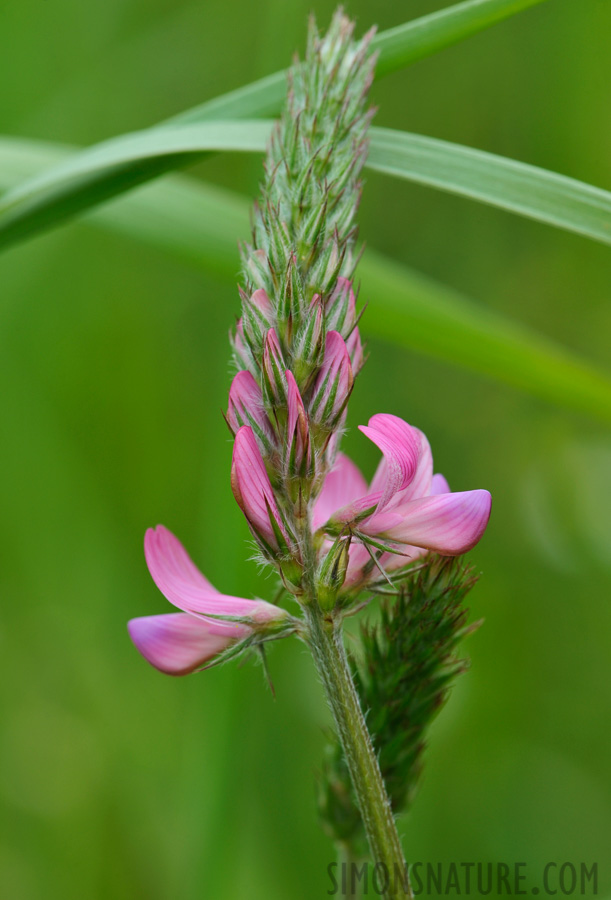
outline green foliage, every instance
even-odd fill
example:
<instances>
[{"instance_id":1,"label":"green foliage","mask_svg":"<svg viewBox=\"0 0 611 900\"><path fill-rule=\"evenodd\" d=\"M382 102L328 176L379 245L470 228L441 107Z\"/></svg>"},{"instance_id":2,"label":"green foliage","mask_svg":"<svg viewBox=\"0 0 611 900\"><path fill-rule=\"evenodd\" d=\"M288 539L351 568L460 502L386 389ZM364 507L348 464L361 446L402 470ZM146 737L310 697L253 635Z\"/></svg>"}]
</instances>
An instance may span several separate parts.
<instances>
[{"instance_id":1,"label":"green foliage","mask_svg":"<svg viewBox=\"0 0 611 900\"><path fill-rule=\"evenodd\" d=\"M45 174L10 191L0 202L0 249L46 229L166 172L181 168L211 150L263 150L269 133L264 123L245 121L240 124L227 119L247 119L278 112L285 94L285 74L281 73L196 108L144 132L125 135L96 146ZM377 37L376 44L381 56L381 73L388 73L492 24L509 15L543 0L468 0L456 7L405 25Z\"/></svg>"},{"instance_id":2,"label":"green foliage","mask_svg":"<svg viewBox=\"0 0 611 900\"><path fill-rule=\"evenodd\" d=\"M467 668L467 661L456 656L460 640L475 627L466 625L468 611L461 603L476 581L473 570L461 560L431 555L401 584L395 596L385 596L380 608L380 620L373 625L366 622L361 626L358 652L350 656L353 674L394 814L400 814L410 807L422 769L426 731L447 698L452 682ZM362 823L339 743L335 738L327 747L319 791L319 812L326 831L338 842L349 846L356 856L362 857L367 852Z\"/></svg>"},{"instance_id":3,"label":"green foliage","mask_svg":"<svg viewBox=\"0 0 611 900\"><path fill-rule=\"evenodd\" d=\"M0 249L57 225L68 218L95 207L110 196L127 191L149 178L157 165L178 169L196 161L209 151L259 152L265 150L273 129L273 121L242 119L152 129L122 136L82 151L8 191L0 202ZM390 129L372 128L370 152L364 164L373 170L463 196L576 233L607 244L611 243L611 192L537 167L440 140ZM346 217L346 203L335 212L337 222ZM304 136L296 130L295 141L311 140L312 135Z\"/></svg>"},{"instance_id":4,"label":"green foliage","mask_svg":"<svg viewBox=\"0 0 611 900\"><path fill-rule=\"evenodd\" d=\"M180 682L157 677L135 655L123 628L126 615L168 611L149 579L141 553L142 530L160 520L176 528L216 586L233 594L271 599L269 582L258 578L243 553L246 530L228 496L230 451L220 405L228 384L226 331L236 307L237 237L247 238L253 160L224 156L210 160L203 175L242 193L172 176L97 209L80 225L2 254L1 411L2 423L2 652L0 764L0 894L12 900L200 900L205 897L275 900L328 895L330 848L312 813L311 771L322 755L321 719L325 712L308 656L285 640L267 654L278 700L272 701L259 668L226 666ZM599 860L600 897L611 897L608 849L610 822L611 610L608 429L565 410L604 407L603 392L585 377L585 357L606 365L611 327L607 247L442 194L377 176L359 216L368 248L360 267L371 358L366 377L353 395L352 429L379 407L379 400L434 436L437 464L456 488L486 485L495 495L493 526L476 555L487 581L469 605L487 626L469 648L468 703L456 691L440 719L421 797L400 825L413 860L528 860L528 892L548 860ZM209 3L121 0L98 4L56 1L4 6L1 31L3 131L86 145L165 115L284 65L312 6L325 22L335 1ZM384 103L408 127L544 164L608 188L609 138L604 116L611 79L611 4L556 0L379 84ZM1 190L52 165L77 148L24 140L0 144ZM411 5L350 0L361 24L396 25L410 10L433 11L449 0L417 0ZM369 472L375 461L352 430L347 451ZM519 387L521 394L472 375L475 370ZM490 304L469 301L444 281ZM415 275L403 262L434 276Z\"/></svg>"},{"instance_id":5,"label":"green foliage","mask_svg":"<svg viewBox=\"0 0 611 900\"><path fill-rule=\"evenodd\" d=\"M404 133L389 129L373 129L368 167L384 173L444 190L507 210L590 238L611 245L611 196L610 192L534 166L467 147L415 134Z\"/></svg>"},{"instance_id":6,"label":"green foliage","mask_svg":"<svg viewBox=\"0 0 611 900\"><path fill-rule=\"evenodd\" d=\"M508 317L368 248L359 268L364 296L375 298L363 323L363 332L503 382L566 409L577 411L607 422L611 420L611 381L608 375L585 360ZM189 263L231 280L236 272L236 238L248 236L249 200L233 192L176 175L92 212L86 222L148 244ZM26 175L33 175L53 162L60 161L69 151L57 145L6 139L0 141L0 186L8 187Z\"/></svg>"}]
</instances>

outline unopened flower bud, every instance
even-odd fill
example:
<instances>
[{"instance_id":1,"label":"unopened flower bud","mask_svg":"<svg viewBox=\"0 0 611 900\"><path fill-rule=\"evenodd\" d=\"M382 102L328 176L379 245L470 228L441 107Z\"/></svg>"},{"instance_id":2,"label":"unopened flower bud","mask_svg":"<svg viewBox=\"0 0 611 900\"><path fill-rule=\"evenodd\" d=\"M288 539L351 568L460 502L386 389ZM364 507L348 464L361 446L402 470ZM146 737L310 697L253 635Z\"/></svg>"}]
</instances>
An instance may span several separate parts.
<instances>
[{"instance_id":1,"label":"unopened flower bud","mask_svg":"<svg viewBox=\"0 0 611 900\"><path fill-rule=\"evenodd\" d=\"M285 374L287 382L287 404L288 408L287 425L285 444L285 464L288 477L306 478L311 475L312 459L308 418L294 375L288 369Z\"/></svg>"},{"instance_id":2,"label":"unopened flower bud","mask_svg":"<svg viewBox=\"0 0 611 900\"><path fill-rule=\"evenodd\" d=\"M293 346L293 370L300 384L307 386L311 375L318 369L322 362L324 351L325 320L321 296L317 294L312 299L308 312L296 337Z\"/></svg>"},{"instance_id":3,"label":"unopened flower bud","mask_svg":"<svg viewBox=\"0 0 611 900\"><path fill-rule=\"evenodd\" d=\"M254 250L252 247L246 246L244 251L244 255L246 259L246 267L248 275L255 287L263 289L269 294L273 288L273 278L270 270L268 258L265 250L261 249Z\"/></svg>"},{"instance_id":4,"label":"unopened flower bud","mask_svg":"<svg viewBox=\"0 0 611 900\"><path fill-rule=\"evenodd\" d=\"M339 333L335 331L330 331L326 338L324 359L316 380L309 409L311 419L317 423L329 429L333 429L339 420L352 390L354 378L350 358L345 342Z\"/></svg>"},{"instance_id":5,"label":"unopened flower bud","mask_svg":"<svg viewBox=\"0 0 611 900\"><path fill-rule=\"evenodd\" d=\"M275 443L275 437L273 429L264 407L262 392L254 376L248 371L241 371L236 374L232 382L229 394L229 402L227 414L227 422L235 435L242 426L247 425L251 427L259 445L263 452L268 453L274 449Z\"/></svg>"},{"instance_id":6,"label":"unopened flower bud","mask_svg":"<svg viewBox=\"0 0 611 900\"><path fill-rule=\"evenodd\" d=\"M243 311L242 322L245 337L251 347L260 348L267 332L274 321L274 309L265 290L259 287L250 297L242 292L242 307Z\"/></svg>"},{"instance_id":7,"label":"unopened flower bud","mask_svg":"<svg viewBox=\"0 0 611 900\"><path fill-rule=\"evenodd\" d=\"M267 333L263 350L263 365L264 385L268 399L275 406L286 406L286 385L285 372L287 368L275 329L271 328Z\"/></svg>"},{"instance_id":8,"label":"unopened flower bud","mask_svg":"<svg viewBox=\"0 0 611 900\"><path fill-rule=\"evenodd\" d=\"M233 351L235 363L239 369L247 369L251 371L256 369L253 357L245 338L242 318L240 318L236 325L235 334L230 334L230 340Z\"/></svg>"},{"instance_id":9,"label":"unopened flower bud","mask_svg":"<svg viewBox=\"0 0 611 900\"><path fill-rule=\"evenodd\" d=\"M338 537L324 559L320 568L317 580L317 598L322 609L329 610L335 606L337 596L345 580L349 562L350 536L346 537Z\"/></svg>"},{"instance_id":10,"label":"unopened flower bud","mask_svg":"<svg viewBox=\"0 0 611 900\"><path fill-rule=\"evenodd\" d=\"M293 253L289 259L283 279L277 317L279 335L287 344L291 343L295 329L299 326L305 311L305 295L303 283L299 270L298 260Z\"/></svg>"},{"instance_id":11,"label":"unopened flower bud","mask_svg":"<svg viewBox=\"0 0 611 900\"><path fill-rule=\"evenodd\" d=\"M346 278L340 276L333 291L326 302L326 325L328 329L338 331L345 339L352 332L356 323L356 300L351 281Z\"/></svg>"},{"instance_id":12,"label":"unopened flower bud","mask_svg":"<svg viewBox=\"0 0 611 900\"><path fill-rule=\"evenodd\" d=\"M363 366L365 361L363 346L361 340L359 330L357 326L355 326L346 341L346 344L351 361L353 373L355 378Z\"/></svg>"},{"instance_id":13,"label":"unopened flower bud","mask_svg":"<svg viewBox=\"0 0 611 900\"><path fill-rule=\"evenodd\" d=\"M243 426L237 432L234 443L231 474L231 486L236 500L243 512L253 532L269 556L290 556L294 546L288 528L279 511L267 471L252 429L248 426Z\"/></svg>"}]
</instances>

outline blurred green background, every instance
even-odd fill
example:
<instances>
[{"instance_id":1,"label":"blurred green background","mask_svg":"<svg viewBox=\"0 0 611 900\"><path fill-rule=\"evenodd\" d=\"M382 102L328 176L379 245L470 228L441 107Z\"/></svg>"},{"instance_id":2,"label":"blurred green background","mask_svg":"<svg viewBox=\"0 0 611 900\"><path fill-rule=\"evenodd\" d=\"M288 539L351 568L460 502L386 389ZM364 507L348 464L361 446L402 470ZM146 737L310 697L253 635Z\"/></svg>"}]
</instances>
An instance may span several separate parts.
<instances>
[{"instance_id":1,"label":"blurred green background","mask_svg":"<svg viewBox=\"0 0 611 900\"><path fill-rule=\"evenodd\" d=\"M221 415L229 383L227 332L239 307L235 284L210 278L140 245L76 224L0 256L1 589L0 896L9 900L260 898L268 900L327 896L333 849L317 826L313 789L328 717L309 656L295 640L273 646L270 665L278 697L274 702L257 665L230 666L183 679L168 679L147 666L127 639L126 619L170 609L148 576L141 549L144 529L161 521L178 535L215 585L227 593L268 596L269 586L249 560L248 532L228 489L231 444ZM472 614L487 621L467 646L473 662L434 727L424 780L412 814L400 824L411 861L527 861L530 886L546 861L599 862L599 894L610 894L611 577L611 438L608 429L458 369L370 340L371 357L354 394L346 447L370 473L377 454L354 429L376 411L396 412L427 432L440 469L455 489L487 487L495 499L488 535L471 555L484 576L472 595ZM309 8L327 25L333 2L129 0L24 2L0 10L0 108L4 133L84 144L148 124L286 65L295 48L302 50ZM553 0L373 86L378 123L476 146L611 188L609 112L611 5L603 0ZM609 365L609 248L480 205L368 173L360 231L367 243L558 339L598 364ZM374 21L383 29L438 8L438 0L353 0L348 7L364 31ZM223 156L201 163L196 174L255 197L261 157Z\"/></svg>"}]
</instances>

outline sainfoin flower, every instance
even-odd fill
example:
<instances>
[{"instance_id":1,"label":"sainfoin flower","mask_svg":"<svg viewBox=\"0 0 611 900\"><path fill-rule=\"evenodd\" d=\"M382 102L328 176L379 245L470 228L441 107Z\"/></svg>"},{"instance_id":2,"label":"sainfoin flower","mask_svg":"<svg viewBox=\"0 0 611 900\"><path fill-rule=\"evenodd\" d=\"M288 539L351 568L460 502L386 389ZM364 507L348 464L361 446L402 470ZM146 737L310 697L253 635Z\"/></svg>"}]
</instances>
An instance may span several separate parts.
<instances>
[{"instance_id":1,"label":"sainfoin flower","mask_svg":"<svg viewBox=\"0 0 611 900\"><path fill-rule=\"evenodd\" d=\"M182 612L134 618L128 624L130 637L141 654L156 668L170 675L184 675L211 664L217 656L240 642L250 638L257 632L274 631L282 628L290 618L286 611L264 601L256 601L220 594L197 568L178 539L162 525L155 529L148 529L145 536L145 557L150 572L157 586L167 599Z\"/></svg>"},{"instance_id":2,"label":"sainfoin flower","mask_svg":"<svg viewBox=\"0 0 611 900\"><path fill-rule=\"evenodd\" d=\"M351 546L346 588L360 581L371 556L365 544L370 540L389 549L377 562L386 570L401 567L429 550L448 556L457 556L470 550L481 538L490 517L491 497L486 489L452 493L444 477L433 473L433 460L428 440L423 433L395 415L377 414L360 430L378 446L384 455L369 486L357 466L346 455L338 454L335 466L327 476L313 511L313 528L334 536L344 531L356 537Z\"/></svg>"}]
</instances>

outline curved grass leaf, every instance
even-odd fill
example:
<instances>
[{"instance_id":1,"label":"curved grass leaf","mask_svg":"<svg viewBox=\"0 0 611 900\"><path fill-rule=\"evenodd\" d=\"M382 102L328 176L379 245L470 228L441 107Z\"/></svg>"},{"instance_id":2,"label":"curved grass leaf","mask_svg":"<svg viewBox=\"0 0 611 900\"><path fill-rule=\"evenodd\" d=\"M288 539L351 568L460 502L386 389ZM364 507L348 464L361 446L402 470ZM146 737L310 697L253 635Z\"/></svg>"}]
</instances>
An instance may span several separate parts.
<instances>
[{"instance_id":1,"label":"curved grass leaf","mask_svg":"<svg viewBox=\"0 0 611 900\"><path fill-rule=\"evenodd\" d=\"M368 249L359 267L364 296L375 298L362 322L365 333L498 380L564 408L582 412L611 423L611 377L578 356L504 316L466 298L440 284ZM143 188L90 214L85 222L136 239L217 274L237 280L239 265L236 241L248 236L250 201L234 193L180 175ZM0 141L0 189L7 188L28 174L32 175L69 153L69 149L33 142Z\"/></svg>"},{"instance_id":2,"label":"curved grass leaf","mask_svg":"<svg viewBox=\"0 0 611 900\"><path fill-rule=\"evenodd\" d=\"M257 151L264 150L273 126L271 120L239 120L201 123L197 125L149 129L119 137L70 155L57 165L25 181L4 195L0 201L0 248L55 225L145 181L158 163L173 169L192 163L209 150Z\"/></svg>"},{"instance_id":3,"label":"curved grass leaf","mask_svg":"<svg viewBox=\"0 0 611 900\"><path fill-rule=\"evenodd\" d=\"M38 185L40 197L33 196L37 185L27 185L13 197L7 197L2 204L0 248L46 228L171 170L193 161L188 153L183 156L178 146L170 153L164 153L159 143L160 132L197 123L276 115L281 108L286 90L285 72L275 74L186 111L140 135L127 135L101 144L89 151L86 159L74 159L74 178L70 179L65 171L57 172L57 184L50 172L50 180ZM388 74L481 30L511 15L546 0L467 0L459 4L376 35L373 46L379 52L378 75ZM87 170L87 166L99 161L106 152L109 158L106 170L100 167ZM209 146L202 135L201 155L211 149L223 149L221 140L219 147ZM139 158L134 156L133 143L140 143L143 153ZM147 152L145 135L158 152ZM118 148L125 150L125 158L119 159ZM172 143L171 133L167 142Z\"/></svg>"},{"instance_id":4,"label":"curved grass leaf","mask_svg":"<svg viewBox=\"0 0 611 900\"><path fill-rule=\"evenodd\" d=\"M371 169L468 197L611 245L611 193L580 181L524 163L460 145L419 135L387 129L373 129L368 164Z\"/></svg>"},{"instance_id":5,"label":"curved grass leaf","mask_svg":"<svg viewBox=\"0 0 611 900\"><path fill-rule=\"evenodd\" d=\"M263 151L273 128L272 120L229 120L166 128L156 128L120 137L83 151L36 177L28 179L4 195L0 203L0 248L52 226L93 206L120 190L124 191L141 182L160 159L166 167L178 168L198 159L208 150ZM372 128L368 168L462 195L611 245L611 193L579 181L526 164L441 140L388 129Z\"/></svg>"}]
</instances>

